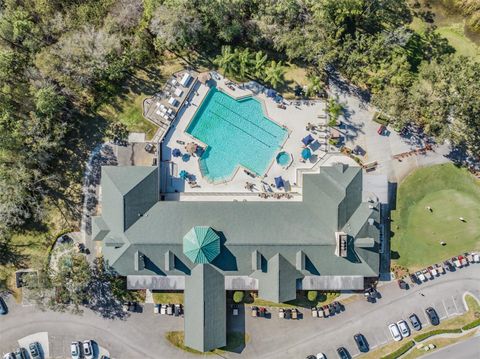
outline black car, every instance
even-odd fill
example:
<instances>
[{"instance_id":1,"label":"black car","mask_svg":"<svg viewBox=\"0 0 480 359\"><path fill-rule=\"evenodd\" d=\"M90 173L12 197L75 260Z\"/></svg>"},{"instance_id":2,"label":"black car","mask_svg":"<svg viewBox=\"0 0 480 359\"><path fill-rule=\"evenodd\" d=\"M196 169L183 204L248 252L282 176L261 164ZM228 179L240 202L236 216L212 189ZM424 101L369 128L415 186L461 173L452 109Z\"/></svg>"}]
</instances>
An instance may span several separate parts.
<instances>
[{"instance_id":1,"label":"black car","mask_svg":"<svg viewBox=\"0 0 480 359\"><path fill-rule=\"evenodd\" d=\"M40 345L38 342L34 342L29 345L29 347L30 357L33 359L41 359L40 349Z\"/></svg>"},{"instance_id":2,"label":"black car","mask_svg":"<svg viewBox=\"0 0 480 359\"><path fill-rule=\"evenodd\" d=\"M363 335L364 334L359 333L355 335L354 334L354 339L360 352L367 352L369 351L369 347L368 343Z\"/></svg>"},{"instance_id":3,"label":"black car","mask_svg":"<svg viewBox=\"0 0 480 359\"><path fill-rule=\"evenodd\" d=\"M291 311L290 309L286 309L284 312L284 318L287 319L291 319Z\"/></svg>"},{"instance_id":4,"label":"black car","mask_svg":"<svg viewBox=\"0 0 480 359\"><path fill-rule=\"evenodd\" d=\"M418 331L422 329L421 323L419 319L416 314L412 313L409 317L410 322L413 328Z\"/></svg>"},{"instance_id":5,"label":"black car","mask_svg":"<svg viewBox=\"0 0 480 359\"><path fill-rule=\"evenodd\" d=\"M438 316L438 315L433 307L428 307L425 311L429 320L431 324L431 325L436 326L440 324L440 320Z\"/></svg>"},{"instance_id":6,"label":"black car","mask_svg":"<svg viewBox=\"0 0 480 359\"><path fill-rule=\"evenodd\" d=\"M337 350L338 357L341 359L350 359L351 357L347 350L343 347L339 347Z\"/></svg>"},{"instance_id":7,"label":"black car","mask_svg":"<svg viewBox=\"0 0 480 359\"><path fill-rule=\"evenodd\" d=\"M3 298L0 297L0 315L4 315L7 314L8 310L8 309L3 299Z\"/></svg>"}]
</instances>

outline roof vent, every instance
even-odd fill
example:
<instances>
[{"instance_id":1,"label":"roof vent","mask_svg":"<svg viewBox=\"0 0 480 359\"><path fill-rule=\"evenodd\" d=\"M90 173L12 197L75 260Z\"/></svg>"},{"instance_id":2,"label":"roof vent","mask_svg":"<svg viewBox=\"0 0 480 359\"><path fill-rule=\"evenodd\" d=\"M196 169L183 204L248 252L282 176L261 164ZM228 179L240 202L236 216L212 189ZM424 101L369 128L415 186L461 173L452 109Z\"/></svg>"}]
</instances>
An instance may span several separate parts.
<instances>
[{"instance_id":1,"label":"roof vent","mask_svg":"<svg viewBox=\"0 0 480 359\"><path fill-rule=\"evenodd\" d=\"M369 225L374 225L375 221L373 218L369 218L368 221Z\"/></svg>"},{"instance_id":2,"label":"roof vent","mask_svg":"<svg viewBox=\"0 0 480 359\"><path fill-rule=\"evenodd\" d=\"M136 251L134 255L134 270L136 271L140 271L144 269L145 269L145 255L142 253L138 251Z\"/></svg>"},{"instance_id":3,"label":"roof vent","mask_svg":"<svg viewBox=\"0 0 480 359\"><path fill-rule=\"evenodd\" d=\"M175 267L175 256L173 252L169 250L165 253L165 271L170 271L174 269Z\"/></svg>"},{"instance_id":4,"label":"roof vent","mask_svg":"<svg viewBox=\"0 0 480 359\"><path fill-rule=\"evenodd\" d=\"M300 250L296 254L296 269L299 270L305 270L306 265L305 264L306 260L306 256L304 252Z\"/></svg>"},{"instance_id":5,"label":"roof vent","mask_svg":"<svg viewBox=\"0 0 480 359\"><path fill-rule=\"evenodd\" d=\"M256 250L252 252L252 270L256 271L257 270L261 270L261 265L262 257L261 253L257 250Z\"/></svg>"},{"instance_id":6,"label":"roof vent","mask_svg":"<svg viewBox=\"0 0 480 359\"><path fill-rule=\"evenodd\" d=\"M336 255L340 257L347 257L347 243L348 237L346 233L342 232L335 232L336 245L335 254Z\"/></svg>"}]
</instances>

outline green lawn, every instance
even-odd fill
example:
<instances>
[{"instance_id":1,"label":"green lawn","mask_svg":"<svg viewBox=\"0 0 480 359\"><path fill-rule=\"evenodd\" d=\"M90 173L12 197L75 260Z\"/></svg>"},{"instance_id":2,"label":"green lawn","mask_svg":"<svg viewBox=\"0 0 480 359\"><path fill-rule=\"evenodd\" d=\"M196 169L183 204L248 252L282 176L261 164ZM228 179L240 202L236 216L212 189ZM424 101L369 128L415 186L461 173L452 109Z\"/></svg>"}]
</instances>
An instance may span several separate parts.
<instances>
[{"instance_id":1,"label":"green lawn","mask_svg":"<svg viewBox=\"0 0 480 359\"><path fill-rule=\"evenodd\" d=\"M310 309L315 306L325 305L329 304L335 300L340 294L339 292L319 292L317 298L316 302L310 302L307 298L307 292L301 291L297 291L297 297L295 300L283 303L277 303L264 300L260 298L255 298L253 302L245 301L248 304L259 306L269 307L286 308L301 307Z\"/></svg>"},{"instance_id":2,"label":"green lawn","mask_svg":"<svg viewBox=\"0 0 480 359\"><path fill-rule=\"evenodd\" d=\"M460 169L451 164L445 164L420 169L411 174L400 184L397 194L397 209L392 212L392 222L391 229L394 234L391 241L392 253L392 259L398 264L413 270L448 258L458 254L480 248L480 186L477 180L464 169ZM460 217L466 218L466 222L459 221ZM426 209L428 205L432 208L432 212ZM440 245L442 241L446 242L445 246Z\"/></svg>"},{"instance_id":3,"label":"green lawn","mask_svg":"<svg viewBox=\"0 0 480 359\"><path fill-rule=\"evenodd\" d=\"M184 296L183 292L153 292L153 298L155 303L160 304L169 304L167 303L176 304L183 304L183 300Z\"/></svg>"},{"instance_id":4,"label":"green lawn","mask_svg":"<svg viewBox=\"0 0 480 359\"><path fill-rule=\"evenodd\" d=\"M436 15L434 24L437 26L437 32L442 36L448 40L450 45L455 48L457 54L477 58L480 56L480 45L467 36L465 29L465 19L463 19L461 15L449 13L444 7L434 4L429 10L433 11ZM421 34L424 34L427 24L416 16L409 27L413 30Z\"/></svg>"}]
</instances>

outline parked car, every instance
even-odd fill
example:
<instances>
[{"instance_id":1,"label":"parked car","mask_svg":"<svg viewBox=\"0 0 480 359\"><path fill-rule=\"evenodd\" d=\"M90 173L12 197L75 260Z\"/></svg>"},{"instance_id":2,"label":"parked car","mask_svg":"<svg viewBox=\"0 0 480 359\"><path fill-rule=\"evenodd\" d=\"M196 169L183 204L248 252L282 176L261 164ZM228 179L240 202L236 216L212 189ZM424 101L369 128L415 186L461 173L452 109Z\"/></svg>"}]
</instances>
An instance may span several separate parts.
<instances>
[{"instance_id":1,"label":"parked car","mask_svg":"<svg viewBox=\"0 0 480 359\"><path fill-rule=\"evenodd\" d=\"M402 336L397 325L398 324L393 323L388 326L390 333L392 337L395 341L399 341L402 340Z\"/></svg>"},{"instance_id":2,"label":"parked car","mask_svg":"<svg viewBox=\"0 0 480 359\"><path fill-rule=\"evenodd\" d=\"M251 309L251 316L253 317L257 317L258 313L258 308L256 306L252 306Z\"/></svg>"},{"instance_id":3,"label":"parked car","mask_svg":"<svg viewBox=\"0 0 480 359\"><path fill-rule=\"evenodd\" d=\"M287 319L291 319L292 315L291 310L289 309L285 309L284 314L284 318Z\"/></svg>"},{"instance_id":4,"label":"parked car","mask_svg":"<svg viewBox=\"0 0 480 359\"><path fill-rule=\"evenodd\" d=\"M403 280L399 279L401 280L397 280L397 283L400 289L408 290L409 288L408 284Z\"/></svg>"},{"instance_id":5,"label":"parked car","mask_svg":"<svg viewBox=\"0 0 480 359\"><path fill-rule=\"evenodd\" d=\"M329 308L330 314L333 315L336 313L336 309L334 305L332 304L334 303L330 303L328 306Z\"/></svg>"},{"instance_id":6,"label":"parked car","mask_svg":"<svg viewBox=\"0 0 480 359\"><path fill-rule=\"evenodd\" d=\"M318 309L316 307L312 307L311 311L312 315L312 317L318 317Z\"/></svg>"},{"instance_id":7,"label":"parked car","mask_svg":"<svg viewBox=\"0 0 480 359\"><path fill-rule=\"evenodd\" d=\"M266 308L264 307L260 307L259 310L259 316L262 317L266 317L268 312Z\"/></svg>"},{"instance_id":8,"label":"parked car","mask_svg":"<svg viewBox=\"0 0 480 359\"><path fill-rule=\"evenodd\" d=\"M285 312L283 308L280 308L279 311L279 318L283 318L281 319L285 318Z\"/></svg>"},{"instance_id":9,"label":"parked car","mask_svg":"<svg viewBox=\"0 0 480 359\"><path fill-rule=\"evenodd\" d=\"M7 314L8 310L8 309L5 302L4 302L3 298L0 297L0 315L4 315Z\"/></svg>"},{"instance_id":10,"label":"parked car","mask_svg":"<svg viewBox=\"0 0 480 359\"><path fill-rule=\"evenodd\" d=\"M80 346L80 342L72 342L70 346L71 358L74 359L80 359L81 355Z\"/></svg>"},{"instance_id":11,"label":"parked car","mask_svg":"<svg viewBox=\"0 0 480 359\"><path fill-rule=\"evenodd\" d=\"M29 344L29 351L31 359L41 359L41 354L40 345L38 342L34 342Z\"/></svg>"},{"instance_id":12,"label":"parked car","mask_svg":"<svg viewBox=\"0 0 480 359\"><path fill-rule=\"evenodd\" d=\"M434 277L433 276L431 272L427 269L423 269L422 272L423 275L428 279L433 280Z\"/></svg>"},{"instance_id":13,"label":"parked car","mask_svg":"<svg viewBox=\"0 0 480 359\"><path fill-rule=\"evenodd\" d=\"M432 267L434 266L430 266L427 268L430 273L433 277L437 276L439 274L436 269L437 268Z\"/></svg>"},{"instance_id":14,"label":"parked car","mask_svg":"<svg viewBox=\"0 0 480 359\"><path fill-rule=\"evenodd\" d=\"M321 353L317 353L315 357L315 359L327 359L325 354Z\"/></svg>"},{"instance_id":15,"label":"parked car","mask_svg":"<svg viewBox=\"0 0 480 359\"><path fill-rule=\"evenodd\" d=\"M363 334L359 333L354 335L354 339L360 352L368 352L369 350L369 346Z\"/></svg>"},{"instance_id":16,"label":"parked car","mask_svg":"<svg viewBox=\"0 0 480 359\"><path fill-rule=\"evenodd\" d=\"M159 314L160 310L160 304L154 304L154 314Z\"/></svg>"},{"instance_id":17,"label":"parked car","mask_svg":"<svg viewBox=\"0 0 480 359\"><path fill-rule=\"evenodd\" d=\"M317 307L318 317L324 317L325 315L324 311L322 307L319 307L318 309Z\"/></svg>"},{"instance_id":18,"label":"parked car","mask_svg":"<svg viewBox=\"0 0 480 359\"><path fill-rule=\"evenodd\" d=\"M167 312L167 306L166 304L162 304L160 308L160 314L165 315Z\"/></svg>"},{"instance_id":19,"label":"parked car","mask_svg":"<svg viewBox=\"0 0 480 359\"><path fill-rule=\"evenodd\" d=\"M292 314L292 319L298 319L298 315L299 313L297 309L295 308L293 308L291 312Z\"/></svg>"},{"instance_id":20,"label":"parked car","mask_svg":"<svg viewBox=\"0 0 480 359\"><path fill-rule=\"evenodd\" d=\"M416 275L412 273L412 274L409 275L410 279L412 282L413 283L418 283L419 280L418 279Z\"/></svg>"},{"instance_id":21,"label":"parked car","mask_svg":"<svg viewBox=\"0 0 480 359\"><path fill-rule=\"evenodd\" d=\"M94 356L93 349L92 341L90 340L85 340L84 342L83 340L83 345L82 345L84 357L87 359L93 359Z\"/></svg>"},{"instance_id":22,"label":"parked car","mask_svg":"<svg viewBox=\"0 0 480 359\"><path fill-rule=\"evenodd\" d=\"M23 347L19 348L14 352L15 358L16 359L27 359L26 349L22 348Z\"/></svg>"},{"instance_id":23,"label":"parked car","mask_svg":"<svg viewBox=\"0 0 480 359\"><path fill-rule=\"evenodd\" d=\"M15 359L15 354L12 352L4 354L3 359Z\"/></svg>"},{"instance_id":24,"label":"parked car","mask_svg":"<svg viewBox=\"0 0 480 359\"><path fill-rule=\"evenodd\" d=\"M350 355L347 350L343 347L339 347L338 349L337 347L337 353L339 358L342 359L349 359L351 358Z\"/></svg>"},{"instance_id":25,"label":"parked car","mask_svg":"<svg viewBox=\"0 0 480 359\"><path fill-rule=\"evenodd\" d=\"M383 135L387 129L384 125L380 125L381 126L377 129L377 133L380 135Z\"/></svg>"},{"instance_id":26,"label":"parked car","mask_svg":"<svg viewBox=\"0 0 480 359\"><path fill-rule=\"evenodd\" d=\"M322 307L324 312L324 316L327 317L331 314L330 313L329 307L330 306L326 305Z\"/></svg>"},{"instance_id":27,"label":"parked car","mask_svg":"<svg viewBox=\"0 0 480 359\"><path fill-rule=\"evenodd\" d=\"M427 279L424 274L420 271L417 271L415 274L419 280L421 284L421 282L423 282L427 281Z\"/></svg>"},{"instance_id":28,"label":"parked car","mask_svg":"<svg viewBox=\"0 0 480 359\"><path fill-rule=\"evenodd\" d=\"M443 265L441 264L435 264L435 268L439 274L445 274L445 269Z\"/></svg>"},{"instance_id":29,"label":"parked car","mask_svg":"<svg viewBox=\"0 0 480 359\"><path fill-rule=\"evenodd\" d=\"M410 322L413 328L417 331L421 330L422 328L421 322L420 321L416 314L412 313L409 317Z\"/></svg>"},{"instance_id":30,"label":"parked car","mask_svg":"<svg viewBox=\"0 0 480 359\"><path fill-rule=\"evenodd\" d=\"M474 262L479 263L480 261L480 255L477 253L473 253L473 256Z\"/></svg>"},{"instance_id":31,"label":"parked car","mask_svg":"<svg viewBox=\"0 0 480 359\"><path fill-rule=\"evenodd\" d=\"M232 315L234 316L238 316L239 314L239 310L238 305L234 304L233 306L232 304Z\"/></svg>"},{"instance_id":32,"label":"parked car","mask_svg":"<svg viewBox=\"0 0 480 359\"><path fill-rule=\"evenodd\" d=\"M447 271L453 271L455 269L453 263L448 260L447 260L443 262L444 266Z\"/></svg>"},{"instance_id":33,"label":"parked car","mask_svg":"<svg viewBox=\"0 0 480 359\"><path fill-rule=\"evenodd\" d=\"M428 307L425 311L429 320L431 324L431 325L435 326L439 325L440 321L438 315L433 307Z\"/></svg>"},{"instance_id":34,"label":"parked car","mask_svg":"<svg viewBox=\"0 0 480 359\"><path fill-rule=\"evenodd\" d=\"M168 304L166 310L166 314L169 315L173 315L173 306L172 304Z\"/></svg>"},{"instance_id":35,"label":"parked car","mask_svg":"<svg viewBox=\"0 0 480 359\"><path fill-rule=\"evenodd\" d=\"M404 320L399 320L401 321L397 322L397 325L403 338L410 336L410 330L406 321Z\"/></svg>"},{"instance_id":36,"label":"parked car","mask_svg":"<svg viewBox=\"0 0 480 359\"><path fill-rule=\"evenodd\" d=\"M317 358L313 355L309 355L305 358L308 359L315 359Z\"/></svg>"},{"instance_id":37,"label":"parked car","mask_svg":"<svg viewBox=\"0 0 480 359\"><path fill-rule=\"evenodd\" d=\"M176 316L180 316L182 313L182 308L181 304L175 304L174 309L174 315Z\"/></svg>"},{"instance_id":38,"label":"parked car","mask_svg":"<svg viewBox=\"0 0 480 359\"><path fill-rule=\"evenodd\" d=\"M336 301L332 303L334 304L333 305L335 309L336 313L340 313L343 309L344 311L344 307L340 302Z\"/></svg>"}]
</instances>

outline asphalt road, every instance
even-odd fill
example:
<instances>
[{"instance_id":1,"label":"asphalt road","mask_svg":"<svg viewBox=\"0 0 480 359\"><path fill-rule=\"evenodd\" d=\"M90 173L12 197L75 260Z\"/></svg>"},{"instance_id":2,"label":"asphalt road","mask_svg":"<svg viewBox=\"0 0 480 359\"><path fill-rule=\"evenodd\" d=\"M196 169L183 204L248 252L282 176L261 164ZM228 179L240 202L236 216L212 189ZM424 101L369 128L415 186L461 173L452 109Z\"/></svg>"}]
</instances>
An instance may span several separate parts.
<instances>
[{"instance_id":1,"label":"asphalt road","mask_svg":"<svg viewBox=\"0 0 480 359\"><path fill-rule=\"evenodd\" d=\"M450 346L439 350L433 353L424 356L423 358L428 359L453 359L451 358L460 359L469 359L480 358L480 336L476 336L468 340Z\"/></svg>"},{"instance_id":2,"label":"asphalt road","mask_svg":"<svg viewBox=\"0 0 480 359\"><path fill-rule=\"evenodd\" d=\"M272 309L272 319L253 318L248 315L229 318L229 328L241 330L245 329L252 340L238 353L230 353L224 357L235 358L304 358L309 354L324 352L330 358L335 358L334 350L340 346L345 346L353 356L359 354L352 337L356 332L363 332L372 348L391 341L386 324L405 318L412 312L417 313L422 321L427 322L422 310L430 305L434 306L441 317L453 316L465 310L462 299L464 293L468 291L480 297L480 264L474 264L453 273L449 273L407 291L399 289L395 282L381 287L382 298L375 304L368 303L362 299L347 305L345 312L328 319L312 318L309 310L302 310L305 317L301 320L283 320L278 318L276 310ZM17 348L19 339L38 332L48 332L50 341L50 352L53 358L68 358L68 346L71 341L91 339L110 352L112 358L125 358L129 359L144 358L190 358L196 356L180 351L168 344L164 337L166 331L175 330L183 330L183 318L153 315L153 305L145 305L143 313L134 313L124 320L114 320L104 319L87 309L82 316L65 313L43 312L33 306L25 306L14 304L10 298L8 302L10 313L0 318L0 354Z\"/></svg>"}]
</instances>

